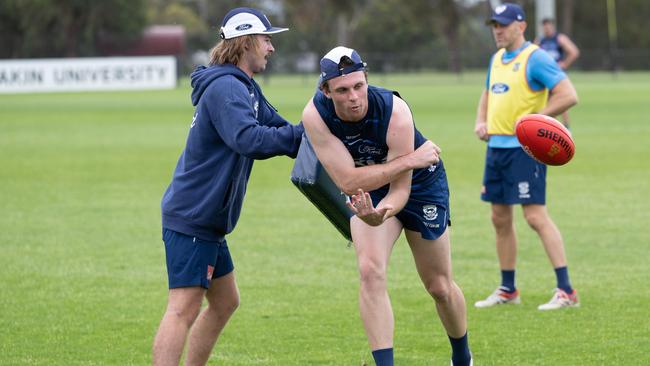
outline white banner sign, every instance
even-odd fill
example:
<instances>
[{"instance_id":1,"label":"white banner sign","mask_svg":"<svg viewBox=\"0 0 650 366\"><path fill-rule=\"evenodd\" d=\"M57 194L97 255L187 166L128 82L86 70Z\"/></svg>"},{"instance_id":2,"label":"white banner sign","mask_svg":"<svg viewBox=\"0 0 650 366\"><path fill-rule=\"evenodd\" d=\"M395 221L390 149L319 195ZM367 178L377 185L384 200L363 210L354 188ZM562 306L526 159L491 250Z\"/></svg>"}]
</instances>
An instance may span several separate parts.
<instances>
[{"instance_id":1,"label":"white banner sign","mask_svg":"<svg viewBox=\"0 0 650 366\"><path fill-rule=\"evenodd\" d=\"M43 59L28 59L0 60L0 93L52 92L65 91L131 90L146 89L168 89L176 87L177 78L176 71L176 59L172 56L156 56L154 57L119 57L97 58Z\"/></svg>"}]
</instances>

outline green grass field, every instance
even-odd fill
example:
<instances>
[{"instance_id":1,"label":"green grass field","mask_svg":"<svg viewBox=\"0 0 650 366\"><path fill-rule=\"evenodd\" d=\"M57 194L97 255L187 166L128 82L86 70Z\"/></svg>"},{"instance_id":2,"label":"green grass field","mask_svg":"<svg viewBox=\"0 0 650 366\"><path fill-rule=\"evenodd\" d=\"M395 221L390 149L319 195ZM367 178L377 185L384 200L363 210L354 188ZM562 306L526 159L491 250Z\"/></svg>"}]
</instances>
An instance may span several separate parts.
<instances>
[{"instance_id":1,"label":"green grass field","mask_svg":"<svg viewBox=\"0 0 650 366\"><path fill-rule=\"evenodd\" d=\"M186 83L173 91L20 95L0 95L0 365L141 365L150 363L151 342L166 304L167 286L161 235L159 203L185 141L193 112L189 100L189 88ZM568 166L549 168L548 206L565 239L573 284L581 293L582 308L540 313L535 306L549 299L555 283L554 274L539 241L516 210L520 243L518 279L523 305L479 310L472 305L498 286L498 270L488 205L479 200L485 146L472 133L477 100L483 85L484 73L459 76L440 74L370 76L370 83L398 89L411 105L419 130L442 147L451 188L453 217L452 245L455 277L467 297L471 347L478 365L650 365L650 298L648 257L650 240L650 129L649 118L650 73L571 74L582 101L570 112L577 153ZM241 294L241 305L219 340L209 363L223 365L373 365L357 308L358 281L354 251L289 181L292 162L288 157L256 162L239 226L229 238ZM389 283L396 321L395 348L397 365L448 365L451 350L432 303L419 281L407 244L401 237L390 260ZM313 89L313 78L275 76L263 88L270 101L289 119L296 122Z\"/></svg>"}]
</instances>

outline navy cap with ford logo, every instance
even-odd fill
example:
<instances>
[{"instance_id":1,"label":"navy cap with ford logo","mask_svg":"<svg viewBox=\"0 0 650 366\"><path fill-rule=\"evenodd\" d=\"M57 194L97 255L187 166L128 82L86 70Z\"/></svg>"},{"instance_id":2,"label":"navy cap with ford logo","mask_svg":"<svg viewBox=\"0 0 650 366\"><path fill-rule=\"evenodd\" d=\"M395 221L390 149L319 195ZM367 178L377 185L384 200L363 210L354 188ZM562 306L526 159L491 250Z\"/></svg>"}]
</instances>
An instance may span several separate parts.
<instances>
[{"instance_id":1,"label":"navy cap with ford logo","mask_svg":"<svg viewBox=\"0 0 650 366\"><path fill-rule=\"evenodd\" d=\"M494 9L490 18L486 22L487 25L491 25L495 23L506 26L510 24L515 21L525 21L525 14L523 10L520 5L512 3L503 3L502 5L498 6Z\"/></svg>"},{"instance_id":2,"label":"navy cap with ford logo","mask_svg":"<svg viewBox=\"0 0 650 366\"><path fill-rule=\"evenodd\" d=\"M240 7L229 11L224 17L220 31L220 37L223 39L230 39L245 35L254 34L273 34L283 32L288 30L288 28L273 27L268 19L261 11L252 8Z\"/></svg>"}]
</instances>

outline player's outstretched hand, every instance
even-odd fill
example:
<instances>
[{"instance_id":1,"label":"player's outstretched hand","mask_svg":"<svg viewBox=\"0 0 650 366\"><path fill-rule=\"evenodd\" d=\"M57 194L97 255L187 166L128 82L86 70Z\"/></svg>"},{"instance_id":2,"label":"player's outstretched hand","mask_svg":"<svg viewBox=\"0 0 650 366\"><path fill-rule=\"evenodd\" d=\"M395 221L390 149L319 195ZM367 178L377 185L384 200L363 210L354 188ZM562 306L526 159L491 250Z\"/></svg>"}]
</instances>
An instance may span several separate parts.
<instances>
[{"instance_id":1,"label":"player's outstretched hand","mask_svg":"<svg viewBox=\"0 0 650 366\"><path fill-rule=\"evenodd\" d=\"M363 221L370 226L378 226L382 224L387 217L389 212L394 209L391 205L387 205L375 208L369 193L365 192L361 189L358 189L358 194L352 195L346 205Z\"/></svg>"},{"instance_id":2,"label":"player's outstretched hand","mask_svg":"<svg viewBox=\"0 0 650 366\"><path fill-rule=\"evenodd\" d=\"M428 140L424 143L410 155L415 161L414 168L425 168L438 163L439 161L439 154L441 153L441 149L435 144Z\"/></svg>"}]
</instances>

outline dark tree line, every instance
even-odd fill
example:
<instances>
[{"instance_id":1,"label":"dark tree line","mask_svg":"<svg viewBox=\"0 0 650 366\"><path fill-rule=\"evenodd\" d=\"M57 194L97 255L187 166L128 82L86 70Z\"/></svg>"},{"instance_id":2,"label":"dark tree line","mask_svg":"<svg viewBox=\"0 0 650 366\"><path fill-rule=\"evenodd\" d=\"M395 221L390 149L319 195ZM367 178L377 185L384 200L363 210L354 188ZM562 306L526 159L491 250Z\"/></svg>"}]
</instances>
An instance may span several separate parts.
<instances>
[{"instance_id":1,"label":"dark tree line","mask_svg":"<svg viewBox=\"0 0 650 366\"><path fill-rule=\"evenodd\" d=\"M92 56L97 54L97 45L103 42L128 42L138 39L142 29L146 24L145 8L143 0L105 0L99 1L69 0L1 0L0 8L0 58L63 57Z\"/></svg>"},{"instance_id":2,"label":"dark tree line","mask_svg":"<svg viewBox=\"0 0 650 366\"><path fill-rule=\"evenodd\" d=\"M102 44L127 44L136 40L145 26L152 24L181 24L186 30L188 52L209 49L215 44L221 20L228 9L238 6L262 7L273 22L293 29L273 39L279 54L275 57L279 68L292 70L292 59L305 54L321 55L335 45L345 45L359 49L376 68L385 70L431 68L459 71L464 68L484 67L487 55L494 51L490 30L484 23L490 11L489 1L445 0L229 0L2 0L0 4L0 58L61 57L102 55ZM650 34L647 30L647 20L650 15L650 0L615 0L618 37L613 41L608 32L607 0L556 0L558 29L569 34L583 51L583 57L577 63L584 68L606 68L616 60L624 66L640 68L649 67ZM526 9L529 21L528 38L534 38L534 0L517 0Z\"/></svg>"}]
</instances>

